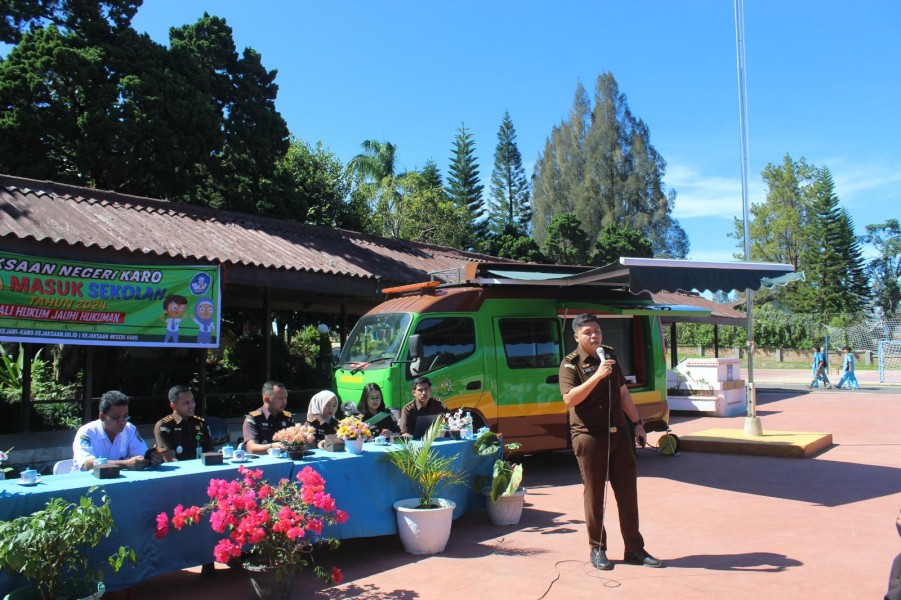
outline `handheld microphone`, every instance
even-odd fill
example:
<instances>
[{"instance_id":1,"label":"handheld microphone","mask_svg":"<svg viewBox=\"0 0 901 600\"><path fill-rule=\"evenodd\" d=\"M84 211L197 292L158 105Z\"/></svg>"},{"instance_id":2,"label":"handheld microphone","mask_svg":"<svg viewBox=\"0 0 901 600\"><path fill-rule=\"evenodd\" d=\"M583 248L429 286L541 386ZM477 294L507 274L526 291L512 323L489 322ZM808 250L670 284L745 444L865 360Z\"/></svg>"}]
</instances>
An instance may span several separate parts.
<instances>
[{"instance_id":1,"label":"handheld microphone","mask_svg":"<svg viewBox=\"0 0 901 600\"><path fill-rule=\"evenodd\" d=\"M613 354L603 347L597 347L597 353L598 357L602 362L605 360L609 360L613 359Z\"/></svg>"}]
</instances>

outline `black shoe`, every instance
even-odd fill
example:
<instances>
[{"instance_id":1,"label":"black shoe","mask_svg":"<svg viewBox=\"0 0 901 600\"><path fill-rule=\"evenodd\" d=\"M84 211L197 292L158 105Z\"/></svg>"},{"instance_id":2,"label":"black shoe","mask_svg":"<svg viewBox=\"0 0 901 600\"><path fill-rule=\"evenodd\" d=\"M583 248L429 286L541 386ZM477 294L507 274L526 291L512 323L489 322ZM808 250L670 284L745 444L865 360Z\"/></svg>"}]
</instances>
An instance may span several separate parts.
<instances>
[{"instance_id":1,"label":"black shoe","mask_svg":"<svg viewBox=\"0 0 901 600\"><path fill-rule=\"evenodd\" d=\"M626 563L639 565L654 568L659 568L663 566L663 563L643 550L637 553L625 553L624 560Z\"/></svg>"},{"instance_id":2,"label":"black shoe","mask_svg":"<svg viewBox=\"0 0 901 600\"><path fill-rule=\"evenodd\" d=\"M591 549L590 560L594 567L600 570L613 570L613 563L607 558L605 550L598 547Z\"/></svg>"}]
</instances>

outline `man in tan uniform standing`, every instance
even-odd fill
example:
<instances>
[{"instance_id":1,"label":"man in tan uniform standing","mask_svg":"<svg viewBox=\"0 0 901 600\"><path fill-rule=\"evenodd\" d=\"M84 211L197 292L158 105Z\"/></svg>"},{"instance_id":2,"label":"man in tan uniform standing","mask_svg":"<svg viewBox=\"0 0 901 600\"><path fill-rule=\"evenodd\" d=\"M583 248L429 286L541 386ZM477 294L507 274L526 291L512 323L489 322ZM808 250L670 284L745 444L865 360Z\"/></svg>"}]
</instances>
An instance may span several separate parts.
<instances>
[{"instance_id":1,"label":"man in tan uniform standing","mask_svg":"<svg viewBox=\"0 0 901 600\"><path fill-rule=\"evenodd\" d=\"M606 557L607 541L604 522L606 482L608 477L616 497L621 530L625 544L625 562L650 567L661 567L663 563L645 551L643 538L639 530L639 518L637 498L637 475L633 441L625 420L632 421L637 439L643 446L647 436L611 347L602 346L602 333L596 316L582 313L573 320L573 329L578 348L565 357L560 366L559 379L561 393L569 413L573 449L579 465L584 487L584 507L590 547L590 560L597 569L610 570L614 564Z\"/></svg>"}]
</instances>

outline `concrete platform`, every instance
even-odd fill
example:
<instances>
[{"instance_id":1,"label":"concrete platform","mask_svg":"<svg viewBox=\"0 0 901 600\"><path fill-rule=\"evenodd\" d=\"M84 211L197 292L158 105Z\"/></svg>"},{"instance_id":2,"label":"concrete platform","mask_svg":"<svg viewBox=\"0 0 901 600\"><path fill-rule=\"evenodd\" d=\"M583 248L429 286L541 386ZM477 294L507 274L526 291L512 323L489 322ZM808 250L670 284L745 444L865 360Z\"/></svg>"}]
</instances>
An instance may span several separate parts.
<instances>
[{"instance_id":1,"label":"concrete platform","mask_svg":"<svg viewBox=\"0 0 901 600\"><path fill-rule=\"evenodd\" d=\"M832 433L815 433L768 431L761 437L744 436L743 430L718 428L704 430L680 438L680 451L711 452L793 458L808 458L833 444Z\"/></svg>"}]
</instances>

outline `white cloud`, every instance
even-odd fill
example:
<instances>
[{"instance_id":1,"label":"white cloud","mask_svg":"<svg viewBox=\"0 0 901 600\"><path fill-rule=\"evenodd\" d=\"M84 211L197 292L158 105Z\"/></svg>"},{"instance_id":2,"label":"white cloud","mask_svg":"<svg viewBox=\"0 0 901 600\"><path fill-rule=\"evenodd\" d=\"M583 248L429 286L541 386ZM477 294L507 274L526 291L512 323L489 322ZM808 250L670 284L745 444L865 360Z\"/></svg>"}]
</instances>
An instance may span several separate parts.
<instances>
[{"instance_id":1,"label":"white cloud","mask_svg":"<svg viewBox=\"0 0 901 600\"><path fill-rule=\"evenodd\" d=\"M884 161L877 160L860 163L849 162L841 158L826 159L824 164L830 167L834 180L836 193L845 205L853 208L857 205L871 207L874 202L891 202L895 207L901 198L901 166L889 164Z\"/></svg>"},{"instance_id":2,"label":"white cloud","mask_svg":"<svg viewBox=\"0 0 901 600\"><path fill-rule=\"evenodd\" d=\"M672 164L667 167L666 186L675 190L677 194L674 212L674 216L681 221L699 218L717 218L731 220L735 217L741 217L743 213L741 183L739 179L733 179L717 176L705 176L689 166ZM749 196L752 203L760 201L765 193L762 184L749 181Z\"/></svg>"}]
</instances>

